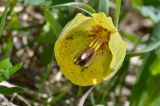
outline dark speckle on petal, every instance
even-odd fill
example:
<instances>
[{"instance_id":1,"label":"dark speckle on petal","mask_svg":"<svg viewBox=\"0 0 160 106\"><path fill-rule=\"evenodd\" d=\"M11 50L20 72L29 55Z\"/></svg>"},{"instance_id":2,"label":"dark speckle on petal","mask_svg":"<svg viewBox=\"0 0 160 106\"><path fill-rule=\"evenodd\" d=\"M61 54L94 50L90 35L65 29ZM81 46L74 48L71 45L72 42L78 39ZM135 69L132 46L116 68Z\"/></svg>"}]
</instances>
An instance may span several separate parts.
<instances>
[{"instance_id":1,"label":"dark speckle on petal","mask_svg":"<svg viewBox=\"0 0 160 106\"><path fill-rule=\"evenodd\" d=\"M70 40L74 39L73 38L73 36L69 36L65 39Z\"/></svg>"}]
</instances>

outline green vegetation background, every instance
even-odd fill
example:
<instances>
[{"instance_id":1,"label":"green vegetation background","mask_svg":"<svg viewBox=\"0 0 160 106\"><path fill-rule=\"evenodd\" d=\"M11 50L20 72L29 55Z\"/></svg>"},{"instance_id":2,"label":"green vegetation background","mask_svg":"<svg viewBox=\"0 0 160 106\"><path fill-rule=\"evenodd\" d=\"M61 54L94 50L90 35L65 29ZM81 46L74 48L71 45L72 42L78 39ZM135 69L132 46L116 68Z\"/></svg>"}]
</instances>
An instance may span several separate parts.
<instances>
[{"instance_id":1,"label":"green vegetation background","mask_svg":"<svg viewBox=\"0 0 160 106\"><path fill-rule=\"evenodd\" d=\"M92 13L101 11L112 17L121 34L122 38L128 42L129 46L125 60L121 68L115 76L110 80L96 86L88 96L84 106L138 106L160 106L160 32L160 0L109 0L46 0L2 0L0 3L0 83L0 94L3 94L8 101L21 106L29 106L33 105L44 106L75 106L82 95L87 91L89 87L79 87L74 85L66 79L61 73L55 61L53 48L56 40L63 27L78 13L80 12L87 15ZM5 80L8 84L4 83Z\"/></svg>"}]
</instances>

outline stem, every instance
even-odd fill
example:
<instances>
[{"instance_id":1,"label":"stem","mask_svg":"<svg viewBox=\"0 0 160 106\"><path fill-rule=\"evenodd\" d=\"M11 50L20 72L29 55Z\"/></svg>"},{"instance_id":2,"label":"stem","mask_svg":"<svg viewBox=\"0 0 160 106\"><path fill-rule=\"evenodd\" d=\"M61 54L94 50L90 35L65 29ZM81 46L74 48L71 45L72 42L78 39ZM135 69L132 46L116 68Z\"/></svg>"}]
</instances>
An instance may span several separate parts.
<instances>
[{"instance_id":1,"label":"stem","mask_svg":"<svg viewBox=\"0 0 160 106\"><path fill-rule=\"evenodd\" d=\"M116 0L116 5L115 16L114 23L117 29L119 20L120 12L121 4L121 0Z\"/></svg>"},{"instance_id":2,"label":"stem","mask_svg":"<svg viewBox=\"0 0 160 106\"><path fill-rule=\"evenodd\" d=\"M79 86L78 89L77 96L79 96L77 97L82 96L83 92L83 87Z\"/></svg>"},{"instance_id":3,"label":"stem","mask_svg":"<svg viewBox=\"0 0 160 106\"><path fill-rule=\"evenodd\" d=\"M90 98L90 99L92 106L95 106L96 104L94 97L94 93L92 92L91 91Z\"/></svg>"}]
</instances>

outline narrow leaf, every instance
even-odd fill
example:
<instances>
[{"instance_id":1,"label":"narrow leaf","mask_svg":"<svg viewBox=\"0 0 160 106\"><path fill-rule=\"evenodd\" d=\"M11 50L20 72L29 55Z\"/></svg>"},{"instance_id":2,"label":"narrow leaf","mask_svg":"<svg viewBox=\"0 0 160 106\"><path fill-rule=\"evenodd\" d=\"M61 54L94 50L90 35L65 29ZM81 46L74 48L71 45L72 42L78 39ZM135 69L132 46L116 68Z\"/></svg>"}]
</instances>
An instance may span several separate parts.
<instances>
[{"instance_id":1,"label":"narrow leaf","mask_svg":"<svg viewBox=\"0 0 160 106\"><path fill-rule=\"evenodd\" d=\"M11 14L12 11L16 5L18 1L19 0L11 0L7 1L7 2L5 6L5 10L0 18L0 37L1 37L4 27L6 20L8 15Z\"/></svg>"},{"instance_id":2,"label":"narrow leaf","mask_svg":"<svg viewBox=\"0 0 160 106\"><path fill-rule=\"evenodd\" d=\"M108 15L109 9L109 0L99 0L99 4L98 9L99 12L103 12L107 14L105 15Z\"/></svg>"},{"instance_id":3,"label":"narrow leaf","mask_svg":"<svg viewBox=\"0 0 160 106\"><path fill-rule=\"evenodd\" d=\"M152 75L156 75L160 74L160 57L158 57L154 62L150 68L150 73L151 71Z\"/></svg>"},{"instance_id":4,"label":"narrow leaf","mask_svg":"<svg viewBox=\"0 0 160 106\"><path fill-rule=\"evenodd\" d=\"M2 15L0 19L0 37L1 37L4 26L6 21L9 8L10 4L10 2L8 0L5 6L5 10Z\"/></svg>"},{"instance_id":5,"label":"narrow leaf","mask_svg":"<svg viewBox=\"0 0 160 106\"><path fill-rule=\"evenodd\" d=\"M116 0L116 7L115 14L114 23L117 28L118 26L120 13L121 4L121 0Z\"/></svg>"},{"instance_id":6,"label":"narrow leaf","mask_svg":"<svg viewBox=\"0 0 160 106\"><path fill-rule=\"evenodd\" d=\"M58 36L62 29L62 27L61 26L53 16L51 12L47 9L43 9L43 11L45 15L46 20L47 20L51 27L51 28L56 35Z\"/></svg>"},{"instance_id":7,"label":"narrow leaf","mask_svg":"<svg viewBox=\"0 0 160 106\"><path fill-rule=\"evenodd\" d=\"M71 7L77 8L83 10L83 11L88 13L88 14L92 15L92 13L96 13L96 11L90 6L86 4L77 2L70 2L72 3L68 3L56 5L45 7L48 8L58 8Z\"/></svg>"},{"instance_id":8,"label":"narrow leaf","mask_svg":"<svg viewBox=\"0 0 160 106\"><path fill-rule=\"evenodd\" d=\"M146 46L146 48L145 48L141 51L133 52L129 52L127 53L127 57L140 56L144 54L145 53L150 52L160 47L160 41L158 40L159 41L155 41Z\"/></svg>"},{"instance_id":9,"label":"narrow leaf","mask_svg":"<svg viewBox=\"0 0 160 106\"><path fill-rule=\"evenodd\" d=\"M126 38L126 39L135 44L137 44L139 41L137 37L137 36L124 32L122 33L122 37Z\"/></svg>"},{"instance_id":10,"label":"narrow leaf","mask_svg":"<svg viewBox=\"0 0 160 106\"><path fill-rule=\"evenodd\" d=\"M23 63L20 63L14 66L12 66L12 65L9 60L10 59L6 59L1 62L0 63L0 82L4 80L5 80L9 79L11 75L12 75L16 72L21 68Z\"/></svg>"},{"instance_id":11,"label":"narrow leaf","mask_svg":"<svg viewBox=\"0 0 160 106\"><path fill-rule=\"evenodd\" d=\"M9 78L9 77L8 73L10 69L12 66L12 65L9 60L8 58L6 59L1 61L0 64L0 82L4 80Z\"/></svg>"},{"instance_id":12,"label":"narrow leaf","mask_svg":"<svg viewBox=\"0 0 160 106\"><path fill-rule=\"evenodd\" d=\"M24 89L20 87L8 87L0 85L0 93L6 95L12 94L15 93L19 93L24 92Z\"/></svg>"},{"instance_id":13,"label":"narrow leaf","mask_svg":"<svg viewBox=\"0 0 160 106\"><path fill-rule=\"evenodd\" d=\"M50 0L23 0L24 2L25 3L33 5L49 5L53 2Z\"/></svg>"},{"instance_id":14,"label":"narrow leaf","mask_svg":"<svg viewBox=\"0 0 160 106\"><path fill-rule=\"evenodd\" d=\"M12 65L9 60L8 58L3 60L0 62L0 70L3 70L9 68L13 67L12 66ZM0 71L0 72L1 72L2 71Z\"/></svg>"},{"instance_id":15,"label":"narrow leaf","mask_svg":"<svg viewBox=\"0 0 160 106\"><path fill-rule=\"evenodd\" d=\"M19 63L12 67L9 71L9 76L13 75L15 72L16 72L22 67L23 63L21 63L23 62Z\"/></svg>"}]
</instances>

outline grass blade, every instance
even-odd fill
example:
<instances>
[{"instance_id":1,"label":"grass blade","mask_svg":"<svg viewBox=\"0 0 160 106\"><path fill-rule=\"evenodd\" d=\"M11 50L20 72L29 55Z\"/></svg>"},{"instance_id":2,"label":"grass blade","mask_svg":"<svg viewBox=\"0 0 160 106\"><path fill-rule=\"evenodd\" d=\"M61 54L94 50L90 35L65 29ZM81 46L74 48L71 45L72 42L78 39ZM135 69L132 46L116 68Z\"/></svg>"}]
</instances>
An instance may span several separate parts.
<instances>
[{"instance_id":1,"label":"grass blade","mask_svg":"<svg viewBox=\"0 0 160 106\"><path fill-rule=\"evenodd\" d=\"M91 92L90 97L90 99L92 106L95 106L96 104L95 97L94 99L94 94L95 93Z\"/></svg>"},{"instance_id":2,"label":"grass blade","mask_svg":"<svg viewBox=\"0 0 160 106\"><path fill-rule=\"evenodd\" d=\"M72 3L67 3L63 4L50 6L44 8L59 8L72 7L77 8L84 11L85 12L91 15L93 14L91 13L96 13L96 11L90 6L86 4L77 2L70 2Z\"/></svg>"},{"instance_id":3,"label":"grass blade","mask_svg":"<svg viewBox=\"0 0 160 106\"><path fill-rule=\"evenodd\" d=\"M160 41L158 40L153 42L152 42L146 46L147 47L142 50L143 51L133 52L129 52L127 53L127 57L140 56L144 54L152 51L160 47Z\"/></svg>"},{"instance_id":4,"label":"grass blade","mask_svg":"<svg viewBox=\"0 0 160 106\"><path fill-rule=\"evenodd\" d=\"M116 0L116 6L115 15L114 24L117 28L118 26L119 18L120 14L121 2L121 0Z\"/></svg>"},{"instance_id":5,"label":"grass blade","mask_svg":"<svg viewBox=\"0 0 160 106\"><path fill-rule=\"evenodd\" d=\"M109 9L109 0L101 0L99 1L98 12L103 12L107 15L108 15Z\"/></svg>"},{"instance_id":6,"label":"grass blade","mask_svg":"<svg viewBox=\"0 0 160 106\"><path fill-rule=\"evenodd\" d=\"M47 9L43 9L44 14L46 19L51 27L51 28L56 35L58 36L62 29L62 27L53 16L51 12Z\"/></svg>"},{"instance_id":7,"label":"grass blade","mask_svg":"<svg viewBox=\"0 0 160 106\"><path fill-rule=\"evenodd\" d=\"M24 89L20 87L8 87L0 85L0 93L6 95L12 94L15 93L19 93L24 92Z\"/></svg>"},{"instance_id":8,"label":"grass blade","mask_svg":"<svg viewBox=\"0 0 160 106\"><path fill-rule=\"evenodd\" d=\"M6 20L8 15L11 14L13 9L16 5L18 1L19 0L11 0L7 1L7 2L5 6L5 9L1 17L0 18L0 37L1 37L4 27Z\"/></svg>"},{"instance_id":9,"label":"grass blade","mask_svg":"<svg viewBox=\"0 0 160 106\"><path fill-rule=\"evenodd\" d=\"M11 76L15 73L22 67L23 63L22 61L21 63L19 63L12 67L9 71L9 76Z\"/></svg>"},{"instance_id":10,"label":"grass blade","mask_svg":"<svg viewBox=\"0 0 160 106\"><path fill-rule=\"evenodd\" d=\"M14 66L13 67L9 59L8 58L0 62L0 82L4 80L7 80L8 79L22 67L23 63L22 62L17 64Z\"/></svg>"},{"instance_id":11,"label":"grass blade","mask_svg":"<svg viewBox=\"0 0 160 106\"><path fill-rule=\"evenodd\" d=\"M0 19L0 37L1 37L3 30L7 17L8 12L9 10L10 2L8 1L5 6L5 10L2 15Z\"/></svg>"}]
</instances>

